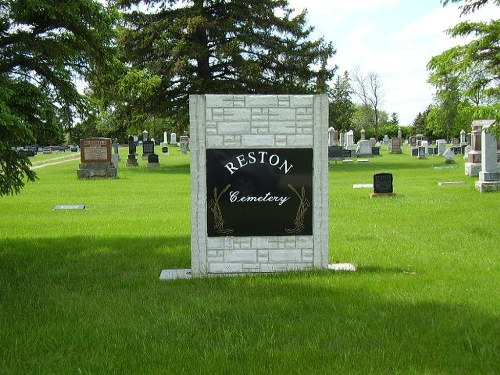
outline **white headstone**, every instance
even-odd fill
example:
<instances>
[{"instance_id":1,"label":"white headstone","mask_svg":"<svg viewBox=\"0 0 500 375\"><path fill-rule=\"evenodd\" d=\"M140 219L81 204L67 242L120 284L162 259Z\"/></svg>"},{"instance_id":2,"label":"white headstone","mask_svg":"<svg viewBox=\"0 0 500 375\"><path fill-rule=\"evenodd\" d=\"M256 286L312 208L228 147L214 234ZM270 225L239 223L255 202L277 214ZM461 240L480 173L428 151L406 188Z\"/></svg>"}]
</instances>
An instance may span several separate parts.
<instances>
[{"instance_id":1,"label":"white headstone","mask_svg":"<svg viewBox=\"0 0 500 375\"><path fill-rule=\"evenodd\" d=\"M500 180L498 171L497 156L497 142L495 138L491 133L487 131L488 127L483 127L481 138L482 149L481 166L481 170L479 173L479 181L496 181Z\"/></svg>"},{"instance_id":2,"label":"white headstone","mask_svg":"<svg viewBox=\"0 0 500 375\"><path fill-rule=\"evenodd\" d=\"M372 147L369 140L361 140L357 143L356 154L359 156L363 156L372 155Z\"/></svg>"},{"instance_id":3,"label":"white headstone","mask_svg":"<svg viewBox=\"0 0 500 375\"><path fill-rule=\"evenodd\" d=\"M333 145L333 135L335 131L336 130L332 127L329 127L328 130L328 145L331 146Z\"/></svg>"},{"instance_id":4,"label":"white headstone","mask_svg":"<svg viewBox=\"0 0 500 375\"><path fill-rule=\"evenodd\" d=\"M167 132L165 131L164 130L163 137L163 142L161 143L166 144L168 143L168 141Z\"/></svg>"},{"instance_id":5,"label":"white headstone","mask_svg":"<svg viewBox=\"0 0 500 375\"><path fill-rule=\"evenodd\" d=\"M466 134L465 130L462 129L460 133L460 144L463 145L467 145Z\"/></svg>"},{"instance_id":6,"label":"white headstone","mask_svg":"<svg viewBox=\"0 0 500 375\"><path fill-rule=\"evenodd\" d=\"M445 149L447 150L443 153L443 157L445 158L445 162L447 163L451 163L454 162L455 153L454 152L450 147L449 149Z\"/></svg>"},{"instance_id":7,"label":"white headstone","mask_svg":"<svg viewBox=\"0 0 500 375\"><path fill-rule=\"evenodd\" d=\"M177 144L177 140L176 133L171 133L170 136L170 143L171 145L175 145Z\"/></svg>"},{"instance_id":8,"label":"white headstone","mask_svg":"<svg viewBox=\"0 0 500 375\"><path fill-rule=\"evenodd\" d=\"M349 130L345 135L345 148L349 150L353 150L354 148L354 134L352 130Z\"/></svg>"},{"instance_id":9,"label":"white headstone","mask_svg":"<svg viewBox=\"0 0 500 375\"><path fill-rule=\"evenodd\" d=\"M446 150L446 140L442 139L440 139L436 141L437 147L438 155L442 156Z\"/></svg>"},{"instance_id":10,"label":"white headstone","mask_svg":"<svg viewBox=\"0 0 500 375\"><path fill-rule=\"evenodd\" d=\"M429 155L428 150L428 141L422 141L421 144L421 146L425 148L425 154L426 156Z\"/></svg>"},{"instance_id":11,"label":"white headstone","mask_svg":"<svg viewBox=\"0 0 500 375\"><path fill-rule=\"evenodd\" d=\"M497 159L497 141L493 134L492 134L487 130L494 123L483 126L481 137L482 154L481 159L481 170L479 173L479 181L476 181L476 188L482 192L496 191L500 191L500 176Z\"/></svg>"}]
</instances>

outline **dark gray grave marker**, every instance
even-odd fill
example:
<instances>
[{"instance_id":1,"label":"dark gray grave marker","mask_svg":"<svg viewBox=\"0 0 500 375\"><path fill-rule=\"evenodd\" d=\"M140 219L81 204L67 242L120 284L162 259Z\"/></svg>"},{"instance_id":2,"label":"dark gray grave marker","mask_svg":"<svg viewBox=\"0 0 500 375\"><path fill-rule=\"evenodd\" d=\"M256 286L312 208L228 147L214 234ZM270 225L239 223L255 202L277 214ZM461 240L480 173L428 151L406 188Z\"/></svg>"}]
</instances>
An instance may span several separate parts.
<instances>
[{"instance_id":1,"label":"dark gray grave marker","mask_svg":"<svg viewBox=\"0 0 500 375\"><path fill-rule=\"evenodd\" d=\"M371 196L388 195L394 195L393 190L393 175L390 173L378 173L373 175L373 183L374 191Z\"/></svg>"}]
</instances>

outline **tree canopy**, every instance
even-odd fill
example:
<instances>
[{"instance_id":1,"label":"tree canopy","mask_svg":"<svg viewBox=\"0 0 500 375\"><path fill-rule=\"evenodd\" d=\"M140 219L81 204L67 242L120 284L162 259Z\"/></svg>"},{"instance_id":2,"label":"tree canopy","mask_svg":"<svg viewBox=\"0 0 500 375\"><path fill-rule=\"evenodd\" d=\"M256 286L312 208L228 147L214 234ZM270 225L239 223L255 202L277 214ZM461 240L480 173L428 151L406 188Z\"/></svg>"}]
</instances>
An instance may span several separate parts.
<instances>
[{"instance_id":1,"label":"tree canopy","mask_svg":"<svg viewBox=\"0 0 500 375\"><path fill-rule=\"evenodd\" d=\"M439 55L433 57L428 64L429 80L437 89L436 100L447 107L441 107L441 112L446 112L445 117L447 121L454 121L455 116L450 116L453 112L458 114L458 107L467 108L471 112L469 117L480 118L496 118L498 124L500 117L500 20L493 19L487 22L475 22L464 20L447 31L452 37L462 37L466 36L474 38L467 44L459 45L445 51ZM461 3L460 7L462 16L466 16L487 4L500 5L500 0L441 0L444 5L451 3ZM500 134L500 127L492 130ZM457 96L451 101L450 99L453 95ZM453 123L446 126L457 126ZM454 109L450 106L453 101Z\"/></svg>"},{"instance_id":2,"label":"tree canopy","mask_svg":"<svg viewBox=\"0 0 500 375\"><path fill-rule=\"evenodd\" d=\"M334 75L335 69L328 66L329 60L335 53L333 44L311 39L312 27L306 25L306 12L295 14L286 0L237 1L219 0L163 1L116 0L116 4L124 10L124 21L120 31L119 43L125 63L151 77L158 77L162 80L157 83L147 101L139 103L146 112L153 116L169 118L187 128L188 120L188 98L190 94L244 93L266 94L327 92L327 83Z\"/></svg>"},{"instance_id":3,"label":"tree canopy","mask_svg":"<svg viewBox=\"0 0 500 375\"><path fill-rule=\"evenodd\" d=\"M99 75L98 71L105 66L111 45L113 34L112 27L116 14L95 0L0 0L0 195L18 193L24 184L24 179L33 180L36 174L29 169L30 164L28 159L13 149L13 147L33 143L61 142L62 126L68 126L76 111L83 110L85 102L75 86L76 79Z\"/></svg>"}]
</instances>

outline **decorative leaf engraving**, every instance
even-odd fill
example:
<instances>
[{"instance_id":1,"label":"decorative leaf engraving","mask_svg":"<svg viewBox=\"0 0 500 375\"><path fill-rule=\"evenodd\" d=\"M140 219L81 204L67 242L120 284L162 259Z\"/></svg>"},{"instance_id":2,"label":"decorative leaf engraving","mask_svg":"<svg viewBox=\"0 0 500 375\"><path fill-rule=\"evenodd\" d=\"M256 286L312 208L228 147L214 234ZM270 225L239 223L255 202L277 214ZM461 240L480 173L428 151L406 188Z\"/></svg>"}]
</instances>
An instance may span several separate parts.
<instances>
[{"instance_id":1,"label":"decorative leaf engraving","mask_svg":"<svg viewBox=\"0 0 500 375\"><path fill-rule=\"evenodd\" d=\"M227 184L224 188L218 195L217 192L217 187L214 187L214 198L209 201L209 207L212 212L214 216L214 220L215 222L214 227L218 233L223 234L230 234L234 232L234 229L224 228L224 221L222 211L219 204L220 197L231 187L231 184Z\"/></svg>"},{"instance_id":2,"label":"decorative leaf engraving","mask_svg":"<svg viewBox=\"0 0 500 375\"><path fill-rule=\"evenodd\" d=\"M301 188L301 194L290 184L287 185L299 198L300 202L294 222L296 228L289 229L285 229L286 233L295 234L301 233L304 229L304 220L305 214L310 206L310 202L305 195L306 194L305 187Z\"/></svg>"}]
</instances>

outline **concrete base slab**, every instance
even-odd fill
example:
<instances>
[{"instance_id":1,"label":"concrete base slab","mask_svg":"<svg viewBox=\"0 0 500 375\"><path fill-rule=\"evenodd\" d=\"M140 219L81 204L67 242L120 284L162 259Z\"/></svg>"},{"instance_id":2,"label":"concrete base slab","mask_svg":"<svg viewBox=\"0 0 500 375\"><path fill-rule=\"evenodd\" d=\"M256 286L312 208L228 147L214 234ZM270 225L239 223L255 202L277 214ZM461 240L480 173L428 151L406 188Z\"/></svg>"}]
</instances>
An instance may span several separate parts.
<instances>
[{"instance_id":1,"label":"concrete base slab","mask_svg":"<svg viewBox=\"0 0 500 375\"><path fill-rule=\"evenodd\" d=\"M159 279L162 280L186 279L192 278L191 269L166 269L161 271Z\"/></svg>"},{"instance_id":2,"label":"concrete base slab","mask_svg":"<svg viewBox=\"0 0 500 375\"><path fill-rule=\"evenodd\" d=\"M347 271L354 272L356 271L356 267L353 264L349 263L335 263L333 264L328 264L328 268L329 270L338 271Z\"/></svg>"},{"instance_id":3,"label":"concrete base slab","mask_svg":"<svg viewBox=\"0 0 500 375\"><path fill-rule=\"evenodd\" d=\"M500 181L476 181L475 184L476 189L480 191L481 192L493 192L500 191Z\"/></svg>"},{"instance_id":4,"label":"concrete base slab","mask_svg":"<svg viewBox=\"0 0 500 375\"><path fill-rule=\"evenodd\" d=\"M191 269L166 269L161 271L159 278L161 280L189 279L193 278L192 274ZM350 263L335 263L333 264L328 264L328 270L337 271L347 271L352 272L356 271L356 267ZM264 273L237 273L215 274L207 274L206 277L225 277L236 276L257 275L255 274L262 275L269 274L274 272Z\"/></svg>"},{"instance_id":5,"label":"concrete base slab","mask_svg":"<svg viewBox=\"0 0 500 375\"><path fill-rule=\"evenodd\" d=\"M373 188L373 184L353 184L353 189L372 188Z\"/></svg>"},{"instance_id":6,"label":"concrete base slab","mask_svg":"<svg viewBox=\"0 0 500 375\"><path fill-rule=\"evenodd\" d=\"M450 181L446 182L438 182L438 186L444 186L459 185L463 185L466 183L463 181Z\"/></svg>"}]
</instances>

